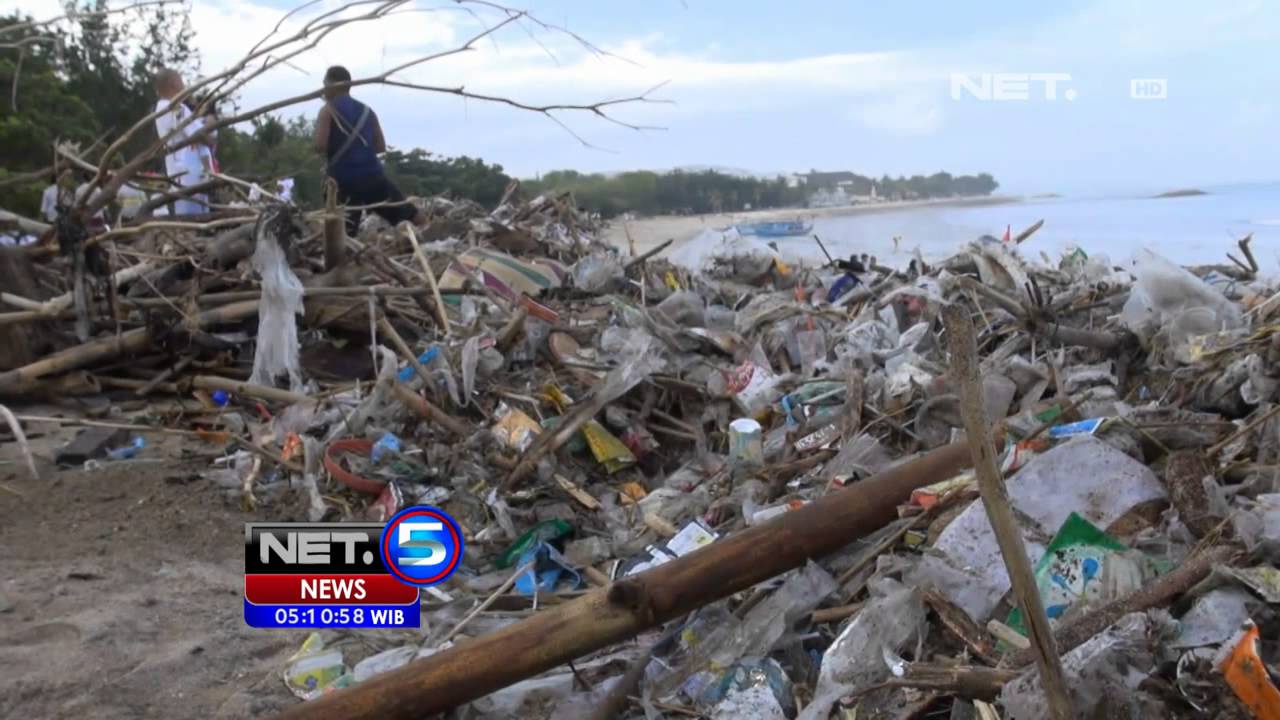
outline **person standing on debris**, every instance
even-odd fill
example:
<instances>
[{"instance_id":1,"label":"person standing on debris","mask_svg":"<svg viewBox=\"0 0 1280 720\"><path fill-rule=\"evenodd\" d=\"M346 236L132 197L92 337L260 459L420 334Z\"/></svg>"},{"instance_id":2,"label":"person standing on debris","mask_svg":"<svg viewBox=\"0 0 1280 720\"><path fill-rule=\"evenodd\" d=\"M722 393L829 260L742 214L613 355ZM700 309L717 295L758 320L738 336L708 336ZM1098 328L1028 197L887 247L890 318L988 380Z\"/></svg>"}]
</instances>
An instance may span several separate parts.
<instances>
[{"instance_id":1,"label":"person standing on debris","mask_svg":"<svg viewBox=\"0 0 1280 720\"><path fill-rule=\"evenodd\" d=\"M203 129L203 124L197 120L184 125L191 117L191 111L181 102L174 103L173 99L183 91L184 84L180 74L176 71L165 68L156 73L155 87L158 97L156 112L161 114L155 120L157 133L162 140L178 128L182 128L170 142L188 138ZM165 161L167 176L181 188L189 188L201 182L204 176L203 167L198 148L192 143L185 143L166 156ZM207 203L204 195L194 195L174 202L174 210L177 215L199 214L206 211Z\"/></svg>"},{"instance_id":2,"label":"person standing on debris","mask_svg":"<svg viewBox=\"0 0 1280 720\"><path fill-rule=\"evenodd\" d=\"M325 104L318 115L314 136L314 149L326 157L326 172L337 184L340 203L350 206L375 206L370 209L394 225L406 219L420 226L425 223L425 215L405 199L400 190L386 177L379 155L386 151L385 139L376 113L366 105L351 97L349 90L351 76L348 70L340 65L327 69L324 80ZM347 210L346 229L348 235L355 235L362 210Z\"/></svg>"},{"instance_id":3,"label":"person standing on debris","mask_svg":"<svg viewBox=\"0 0 1280 720\"><path fill-rule=\"evenodd\" d=\"M41 215L47 222L52 223L57 219L60 205L65 208L70 206L73 199L72 194L72 187L74 183L72 173L68 170L63 170L60 174L56 174L53 178L54 182L43 191L41 202Z\"/></svg>"}]
</instances>

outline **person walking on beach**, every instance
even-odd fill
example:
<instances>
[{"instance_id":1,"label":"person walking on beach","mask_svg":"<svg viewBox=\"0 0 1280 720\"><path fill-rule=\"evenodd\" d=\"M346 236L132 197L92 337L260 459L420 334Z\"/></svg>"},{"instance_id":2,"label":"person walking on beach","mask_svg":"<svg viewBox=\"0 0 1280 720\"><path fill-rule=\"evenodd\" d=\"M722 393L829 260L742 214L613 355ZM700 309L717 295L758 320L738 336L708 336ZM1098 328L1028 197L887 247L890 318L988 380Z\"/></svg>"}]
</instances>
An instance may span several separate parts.
<instances>
[{"instance_id":1,"label":"person walking on beach","mask_svg":"<svg viewBox=\"0 0 1280 720\"><path fill-rule=\"evenodd\" d=\"M326 172L337 184L340 203L350 206L375 206L370 209L394 225L407 219L419 226L425 223L425 215L408 201L397 187L386 177L379 155L386 152L385 140L377 115L370 107L351 97L349 90L352 75L342 65L328 68L324 78L324 96L326 101L317 118L314 139L315 150L326 158ZM362 210L355 209L347 211L346 230L348 235L356 235Z\"/></svg>"},{"instance_id":2,"label":"person walking on beach","mask_svg":"<svg viewBox=\"0 0 1280 720\"><path fill-rule=\"evenodd\" d=\"M161 113L155 120L157 133L162 140L178 128L182 128L169 143L185 140L203 129L203 124L197 121L184 125L191 118L191 112L182 102L174 103L173 99L183 91L185 85L178 71L166 68L158 72L155 81L155 86L158 97L156 112ZM165 157L166 173L172 182L183 188L189 188L201 182L205 176L198 148L190 142L181 145ZM174 210L177 215L199 214L206 211L207 203L204 195L194 195L174 202Z\"/></svg>"}]
</instances>

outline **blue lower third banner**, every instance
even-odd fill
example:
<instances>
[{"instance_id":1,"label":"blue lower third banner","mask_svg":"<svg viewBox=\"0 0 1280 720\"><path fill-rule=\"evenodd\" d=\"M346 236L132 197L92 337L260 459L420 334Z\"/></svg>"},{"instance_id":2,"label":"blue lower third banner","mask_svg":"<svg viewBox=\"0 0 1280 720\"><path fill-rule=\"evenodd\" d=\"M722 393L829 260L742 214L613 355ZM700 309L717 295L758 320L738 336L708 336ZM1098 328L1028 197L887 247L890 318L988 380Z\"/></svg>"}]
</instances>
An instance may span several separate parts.
<instances>
[{"instance_id":1,"label":"blue lower third banner","mask_svg":"<svg viewBox=\"0 0 1280 720\"><path fill-rule=\"evenodd\" d=\"M258 628L420 628L420 606L417 602L407 605L280 605L255 604L246 599L244 603L244 615L247 625Z\"/></svg>"}]
</instances>

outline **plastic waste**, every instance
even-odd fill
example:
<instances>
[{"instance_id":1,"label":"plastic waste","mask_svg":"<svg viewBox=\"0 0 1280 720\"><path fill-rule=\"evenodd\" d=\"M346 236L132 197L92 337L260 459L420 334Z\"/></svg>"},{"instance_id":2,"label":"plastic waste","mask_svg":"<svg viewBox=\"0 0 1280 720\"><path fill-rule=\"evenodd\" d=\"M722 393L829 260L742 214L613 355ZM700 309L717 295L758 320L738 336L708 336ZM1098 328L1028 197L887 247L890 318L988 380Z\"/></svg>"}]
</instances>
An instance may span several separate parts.
<instances>
[{"instance_id":1,"label":"plastic waste","mask_svg":"<svg viewBox=\"0 0 1280 720\"><path fill-rule=\"evenodd\" d=\"M289 690L296 696L305 700L313 699L327 691L351 684L351 680L344 663L342 650L338 648L328 649L319 633L310 633L296 653L288 659L284 675L284 681Z\"/></svg>"},{"instance_id":2,"label":"plastic waste","mask_svg":"<svg viewBox=\"0 0 1280 720\"><path fill-rule=\"evenodd\" d=\"M781 666L770 658L745 658L729 668L693 700L700 706L714 705L708 715L713 720L785 720L795 714L792 684Z\"/></svg>"},{"instance_id":3,"label":"plastic waste","mask_svg":"<svg viewBox=\"0 0 1280 720\"><path fill-rule=\"evenodd\" d=\"M220 407L224 407L229 403L231 395L227 391L219 389L220 390L214 390L211 394L211 398L215 405Z\"/></svg>"},{"instance_id":4,"label":"plastic waste","mask_svg":"<svg viewBox=\"0 0 1280 720\"><path fill-rule=\"evenodd\" d=\"M439 354L440 350L438 346L433 345L417 357L419 363L425 367L429 366L434 359ZM397 373L396 378L398 382L407 383L413 380L417 375L416 369L411 365L407 365Z\"/></svg>"},{"instance_id":5,"label":"plastic waste","mask_svg":"<svg viewBox=\"0 0 1280 720\"><path fill-rule=\"evenodd\" d=\"M826 597L837 589L835 581L827 572L810 561L805 567L789 573L779 588L745 615L740 622L717 622L683 662L658 680L654 689L660 695L680 689L690 698L697 698L720 679L721 669L729 667L743 657L766 657L778 644L797 620L811 612Z\"/></svg>"},{"instance_id":6,"label":"plastic waste","mask_svg":"<svg viewBox=\"0 0 1280 720\"><path fill-rule=\"evenodd\" d=\"M636 457L626 445L597 421L592 420L583 425L581 432L596 461L605 468L606 472L613 474L636 463Z\"/></svg>"},{"instance_id":7,"label":"plastic waste","mask_svg":"<svg viewBox=\"0 0 1280 720\"><path fill-rule=\"evenodd\" d=\"M1191 273L1144 247L1130 261L1131 271L1137 279L1121 314L1121 320L1130 330L1143 337L1151 337L1160 328L1170 324L1176 328L1182 342L1195 335L1234 329L1241 325L1240 309L1219 291Z\"/></svg>"},{"instance_id":8,"label":"plastic waste","mask_svg":"<svg viewBox=\"0 0 1280 720\"><path fill-rule=\"evenodd\" d=\"M146 445L145 440L142 436L135 436L131 442L127 445L108 451L107 456L108 460L114 461L130 459L136 457Z\"/></svg>"},{"instance_id":9,"label":"plastic waste","mask_svg":"<svg viewBox=\"0 0 1280 720\"><path fill-rule=\"evenodd\" d=\"M875 437L864 433L850 439L841 445L839 453L825 465L824 474L830 476L843 484L854 478L865 478L880 472L893 464L893 460L889 453Z\"/></svg>"},{"instance_id":10,"label":"plastic waste","mask_svg":"<svg viewBox=\"0 0 1280 720\"><path fill-rule=\"evenodd\" d=\"M654 312L664 317L673 324L688 327L706 327L705 302L701 295L696 292L688 290L682 290L667 297L654 308Z\"/></svg>"},{"instance_id":11,"label":"plastic waste","mask_svg":"<svg viewBox=\"0 0 1280 720\"><path fill-rule=\"evenodd\" d=\"M575 287L587 292L596 293L607 292L613 284L621 280L624 276L624 271L620 262L616 257L602 254L592 254L577 262L573 267L571 272Z\"/></svg>"},{"instance_id":12,"label":"plastic waste","mask_svg":"<svg viewBox=\"0 0 1280 720\"><path fill-rule=\"evenodd\" d=\"M1179 619L1180 633L1177 639L1167 644L1172 649L1188 649L1209 646L1217 647L1233 638L1244 623L1250 619L1250 606L1258 603L1248 591L1233 587L1222 587L1213 590L1198 598L1192 608Z\"/></svg>"},{"instance_id":13,"label":"plastic waste","mask_svg":"<svg viewBox=\"0 0 1280 720\"><path fill-rule=\"evenodd\" d=\"M804 377L812 377L819 364L826 361L827 355L826 334L820 330L800 331L796 336L800 364Z\"/></svg>"},{"instance_id":14,"label":"plastic waste","mask_svg":"<svg viewBox=\"0 0 1280 720\"><path fill-rule=\"evenodd\" d=\"M357 663L352 669L353 680L358 683L366 680L404 665L413 660L417 655L419 648L415 646L402 646L396 648L392 648L368 657Z\"/></svg>"},{"instance_id":15,"label":"plastic waste","mask_svg":"<svg viewBox=\"0 0 1280 720\"><path fill-rule=\"evenodd\" d=\"M1064 524L1073 511L1098 527L1107 528L1136 505L1166 497L1164 487L1148 467L1095 437L1084 436L1070 440L1029 461L1007 483L1011 503L1021 522L1031 521L1035 525L1024 528L1024 539L1031 562L1038 562L1046 549L1035 537L1049 537ZM1010 586L1004 564L989 560L1000 556L994 533L981 502L975 502L960 514L939 536L934 546L956 569L969 577L971 584L963 600L951 594L949 598L979 622L985 622ZM985 602L973 602L984 596Z\"/></svg>"},{"instance_id":16,"label":"plastic waste","mask_svg":"<svg viewBox=\"0 0 1280 720\"><path fill-rule=\"evenodd\" d=\"M525 412L502 403L494 413L497 420L492 429L494 436L506 447L522 452L532 444L536 435L542 431L542 426Z\"/></svg>"},{"instance_id":17,"label":"plastic waste","mask_svg":"<svg viewBox=\"0 0 1280 720\"><path fill-rule=\"evenodd\" d=\"M1106 422L1107 418L1093 418L1055 426L1048 430L1048 436L1052 439L1063 439L1083 435L1094 435Z\"/></svg>"},{"instance_id":18,"label":"plastic waste","mask_svg":"<svg viewBox=\"0 0 1280 720\"><path fill-rule=\"evenodd\" d=\"M1053 538L1035 569L1037 587L1051 627L1065 619L1085 612L1089 608L1131 595L1156 577L1159 571L1154 563L1139 552L1133 551L1073 512ZM1015 607L1005 624L1026 635L1021 609Z\"/></svg>"},{"instance_id":19,"label":"plastic waste","mask_svg":"<svg viewBox=\"0 0 1280 720\"><path fill-rule=\"evenodd\" d=\"M833 704L842 696L857 688L864 687L886 679L890 672L883 659L884 649L899 653L915 643L926 622L925 609L918 591L891 579L879 578L870 583L871 597L863 608L842 631L824 654L813 700L798 716L798 720L825 720Z\"/></svg>"},{"instance_id":20,"label":"plastic waste","mask_svg":"<svg viewBox=\"0 0 1280 720\"><path fill-rule=\"evenodd\" d=\"M1227 684L1257 720L1280 720L1280 691L1271 678L1266 664L1259 651L1260 633L1257 625L1250 620L1243 629L1223 647L1214 664L1221 672Z\"/></svg>"},{"instance_id":21,"label":"plastic waste","mask_svg":"<svg viewBox=\"0 0 1280 720\"><path fill-rule=\"evenodd\" d=\"M286 257L274 234L268 231L259 233L251 263L262 279L262 293L259 308L259 326L251 382L261 385L274 386L276 378L283 373L288 376L291 390L299 391L303 383L298 353L297 315L303 313L303 286L288 264Z\"/></svg>"},{"instance_id":22,"label":"plastic waste","mask_svg":"<svg viewBox=\"0 0 1280 720\"><path fill-rule=\"evenodd\" d=\"M626 570L625 575L633 575L652 568L689 553L718 539L719 535L709 528L700 520L695 519L684 526L678 533L665 543L648 545L644 550L647 554Z\"/></svg>"},{"instance_id":23,"label":"plastic waste","mask_svg":"<svg viewBox=\"0 0 1280 720\"><path fill-rule=\"evenodd\" d=\"M1145 614L1131 613L1085 643L1065 655L1062 661L1065 681L1070 693L1076 717L1158 717L1163 715L1149 706L1151 701L1137 689L1155 665L1150 649L1152 624ZM1033 668L1004 686L999 698L1009 720L1039 720L1050 716L1038 671Z\"/></svg>"},{"instance_id":24,"label":"plastic waste","mask_svg":"<svg viewBox=\"0 0 1280 720\"><path fill-rule=\"evenodd\" d=\"M385 433L380 438L372 447L370 453L370 459L376 465L392 459L399 455L401 451L401 441L397 436L391 433Z\"/></svg>"},{"instance_id":25,"label":"plastic waste","mask_svg":"<svg viewBox=\"0 0 1280 720\"><path fill-rule=\"evenodd\" d=\"M760 467L764 462L763 430L759 422L751 418L739 418L729 424L729 442L730 462L732 467L739 468Z\"/></svg>"},{"instance_id":26,"label":"plastic waste","mask_svg":"<svg viewBox=\"0 0 1280 720\"><path fill-rule=\"evenodd\" d=\"M528 548L515 563L516 567L529 567L528 571L521 573L515 581L515 586L518 591L526 595L533 595L539 592L554 592L562 579L570 581L566 589L573 589L582 585L582 579L573 565L563 555L547 542L541 542Z\"/></svg>"},{"instance_id":27,"label":"plastic waste","mask_svg":"<svg viewBox=\"0 0 1280 720\"><path fill-rule=\"evenodd\" d=\"M541 544L551 542L572 533L573 528L566 520L555 518L538 523L521 535L517 539L495 562L496 567L503 569L510 568L516 565L518 560L533 548Z\"/></svg>"}]
</instances>

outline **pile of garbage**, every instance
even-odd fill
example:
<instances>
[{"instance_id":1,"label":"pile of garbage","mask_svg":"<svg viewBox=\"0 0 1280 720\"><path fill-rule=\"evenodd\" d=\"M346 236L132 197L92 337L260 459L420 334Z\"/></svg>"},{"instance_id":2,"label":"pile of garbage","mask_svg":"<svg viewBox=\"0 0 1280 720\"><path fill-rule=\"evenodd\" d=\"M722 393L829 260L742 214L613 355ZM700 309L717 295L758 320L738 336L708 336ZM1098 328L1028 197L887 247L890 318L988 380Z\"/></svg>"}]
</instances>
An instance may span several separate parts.
<instances>
[{"instance_id":1,"label":"pile of garbage","mask_svg":"<svg viewBox=\"0 0 1280 720\"><path fill-rule=\"evenodd\" d=\"M1245 239L1231 265L1184 269L1147 250L1123 265L1079 249L1055 262L1022 256L1017 244L982 237L952 257L891 268L862 257L811 267L732 234L673 253L625 254L596 240L598 229L568 198L543 197L486 211L471 204L427 198L428 227L365 225L340 266L319 263L323 220L272 207L247 224L206 237L160 231L114 246L111 267L49 299L34 293L0 326L33 347L74 320L80 343L0 373L0 394L15 400L108 396L112 415L140 425L183 425L225 454L203 473L235 502L295 520L384 520L405 505L437 505L458 520L467 541L460 571L423 595L421 633L366 634L357 650L332 631L309 636L282 675L316 716L343 717L332 705L374 677L414 663L418 677L465 678L421 707L383 687L363 701L395 718L460 706L467 718L803 718L1280 717L1280 473L1280 284L1260 271ZM973 326L974 376L964 376L962 317ZM1008 554L1010 538L1032 567L1029 587ZM501 629L501 653L484 643Z\"/></svg>"}]
</instances>

